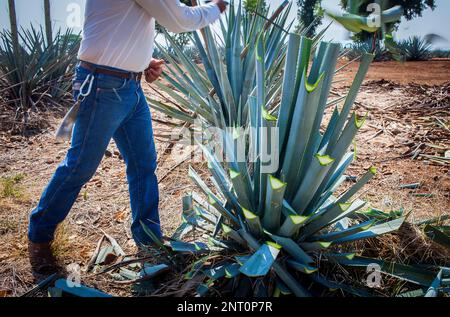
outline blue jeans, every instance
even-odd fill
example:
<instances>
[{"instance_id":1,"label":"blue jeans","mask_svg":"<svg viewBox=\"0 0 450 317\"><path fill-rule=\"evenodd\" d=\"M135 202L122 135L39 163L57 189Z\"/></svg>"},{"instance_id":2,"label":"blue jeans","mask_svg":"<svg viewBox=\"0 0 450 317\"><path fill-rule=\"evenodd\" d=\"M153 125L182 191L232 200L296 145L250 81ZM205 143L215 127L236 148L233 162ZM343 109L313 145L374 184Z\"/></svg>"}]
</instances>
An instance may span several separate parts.
<instances>
[{"instance_id":1,"label":"blue jeans","mask_svg":"<svg viewBox=\"0 0 450 317\"><path fill-rule=\"evenodd\" d=\"M72 135L71 146L65 158L57 169L42 195L38 205L31 213L28 234L29 240L35 243L52 242L57 225L65 219L74 203L81 189L94 175L112 138L114 139L126 163L132 214L132 222L131 227L134 240L139 244L148 244L152 242L150 238L144 231L141 221L157 236L161 237L160 223L158 211L158 204L159 198L157 178L155 174L156 166L156 153L153 135L150 111L139 81L103 74L95 74L91 92L81 103L77 118ZM74 82L74 99L78 97L80 84L84 81L91 71L77 66Z\"/></svg>"}]
</instances>

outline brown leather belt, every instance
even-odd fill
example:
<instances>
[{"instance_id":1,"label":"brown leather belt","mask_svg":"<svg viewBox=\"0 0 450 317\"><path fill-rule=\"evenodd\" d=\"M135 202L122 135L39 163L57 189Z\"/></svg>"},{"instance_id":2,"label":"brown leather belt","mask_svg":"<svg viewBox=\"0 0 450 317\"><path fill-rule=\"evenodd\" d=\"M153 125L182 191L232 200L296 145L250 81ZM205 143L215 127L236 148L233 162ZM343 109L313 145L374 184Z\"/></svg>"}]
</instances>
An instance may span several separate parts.
<instances>
[{"instance_id":1,"label":"brown leather belt","mask_svg":"<svg viewBox=\"0 0 450 317\"><path fill-rule=\"evenodd\" d=\"M83 61L79 61L78 65L81 67L86 69L94 73L107 75L120 77L123 78L133 80L140 81L142 77L142 72L139 73L123 71L117 71L101 67L91 63Z\"/></svg>"}]
</instances>

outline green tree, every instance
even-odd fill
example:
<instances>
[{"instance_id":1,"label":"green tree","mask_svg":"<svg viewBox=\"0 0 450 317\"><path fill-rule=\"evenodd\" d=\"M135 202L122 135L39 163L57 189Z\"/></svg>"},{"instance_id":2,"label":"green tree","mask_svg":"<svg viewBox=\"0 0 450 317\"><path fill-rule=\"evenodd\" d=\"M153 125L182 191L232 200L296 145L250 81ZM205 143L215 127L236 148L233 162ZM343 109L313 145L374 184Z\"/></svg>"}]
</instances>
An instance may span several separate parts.
<instances>
[{"instance_id":1,"label":"green tree","mask_svg":"<svg viewBox=\"0 0 450 317\"><path fill-rule=\"evenodd\" d=\"M420 17L425 9L430 8L434 10L436 6L435 0L376 0L378 1L370 0L341 0L341 6L349 11L349 10L353 9L357 12L349 12L351 13L366 17L372 12L367 11L368 5L375 2L381 4L381 9L386 10L397 6L401 6L403 11L403 16L408 20L412 20L413 18ZM378 31L377 37L381 39L384 35L380 33L384 31L389 34L398 27L400 21L390 23L386 23L383 28L384 30ZM374 35L366 31L364 31L355 35L355 40L361 41L365 41L371 38Z\"/></svg>"},{"instance_id":2,"label":"green tree","mask_svg":"<svg viewBox=\"0 0 450 317\"><path fill-rule=\"evenodd\" d=\"M247 13L249 13L257 11L258 6L261 5L264 10L267 10L267 4L265 0L244 0L243 5L244 3L244 8ZM258 12L261 13L263 12Z\"/></svg>"},{"instance_id":3,"label":"green tree","mask_svg":"<svg viewBox=\"0 0 450 317\"><path fill-rule=\"evenodd\" d=\"M430 8L434 10L436 6L435 0L391 0L387 2L389 2L390 6L400 5L404 10L404 16L408 21L416 17L420 17L425 9ZM350 0L341 0L342 7L346 8ZM368 5L360 7L360 13L367 13L365 9ZM377 1L369 0L364 0L360 2L367 4L372 3Z\"/></svg>"},{"instance_id":4,"label":"green tree","mask_svg":"<svg viewBox=\"0 0 450 317\"><path fill-rule=\"evenodd\" d=\"M321 24L323 15L320 4L321 0L297 0L298 10L297 16L299 23L298 27L304 26L303 27L308 29L307 36L312 37L315 35L317 27Z\"/></svg>"}]
</instances>

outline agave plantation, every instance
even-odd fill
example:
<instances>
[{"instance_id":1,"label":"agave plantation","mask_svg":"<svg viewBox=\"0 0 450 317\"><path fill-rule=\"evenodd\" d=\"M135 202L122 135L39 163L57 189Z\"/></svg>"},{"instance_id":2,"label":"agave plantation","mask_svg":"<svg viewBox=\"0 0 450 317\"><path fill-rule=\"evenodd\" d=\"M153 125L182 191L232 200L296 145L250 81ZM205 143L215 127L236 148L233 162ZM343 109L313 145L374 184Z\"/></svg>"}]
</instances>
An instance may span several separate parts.
<instances>
[{"instance_id":1,"label":"agave plantation","mask_svg":"<svg viewBox=\"0 0 450 317\"><path fill-rule=\"evenodd\" d=\"M437 273L448 274L448 270L437 268L424 269L391 263L379 259L360 256L352 247L352 242L368 239L397 230L405 220L403 213L387 214L369 208L359 196L359 191L375 176L376 170L373 166L351 186L344 190L341 186L346 178L346 170L356 155L350 149L357 133L364 123L366 115L351 111L358 92L374 56L366 53L361 57L358 71L341 108L336 106L330 120L324 120L324 109L334 104L329 102L331 88L341 47L335 43L321 42L293 33L285 35L276 26L267 31L248 31L262 29L264 21L257 18L241 19L240 5L237 12L230 8L227 27L222 26L223 46L214 45L211 29L203 30L205 49L198 33L193 36L201 52L204 69L186 59L179 48L174 46L179 63L171 56L170 73L164 77L176 88L173 92L158 83L158 87L169 93L182 106L177 109L151 99L152 107L192 124L196 117L200 119L204 128L215 126L220 128L220 143L223 153L213 151L217 146L213 140L196 139L208 163L211 179L203 180L192 167L188 173L204 196L194 193L184 199L183 223L171 239L172 252L189 252L206 255L194 264L186 279L201 275L204 282L197 290L201 296L225 283L235 288L244 287L246 277L252 279L252 295L275 295L290 293L300 296L317 295L315 285L329 289L339 289L358 296L369 296L370 291L335 282L332 277L322 273L321 268L331 264L365 268L374 264L380 271L425 288L430 287ZM182 238L193 229L202 231L206 240L195 243L182 242ZM217 258L217 253L224 257L211 266L209 258ZM282 44L287 36L287 48ZM281 25L286 18L278 18ZM222 155L228 159L222 164Z\"/></svg>"},{"instance_id":2,"label":"agave plantation","mask_svg":"<svg viewBox=\"0 0 450 317\"><path fill-rule=\"evenodd\" d=\"M431 54L431 45L428 41L417 36L414 36L402 41L398 45L405 60L414 61L420 61L429 59Z\"/></svg>"},{"instance_id":3,"label":"agave plantation","mask_svg":"<svg viewBox=\"0 0 450 317\"><path fill-rule=\"evenodd\" d=\"M74 68L76 63L76 57L81 39L70 30L64 32L60 30L55 33L53 38L50 42L46 37L45 31L32 26L28 29L22 29L17 35L20 41L16 49L13 34L7 30L0 33L0 74L0 89L8 98L7 108L12 108L15 112L14 120L17 124L16 130L24 132L28 126L31 117L48 109L60 109L70 103L71 97L71 72Z\"/></svg>"},{"instance_id":4,"label":"agave plantation","mask_svg":"<svg viewBox=\"0 0 450 317\"><path fill-rule=\"evenodd\" d=\"M202 157L202 164L191 166L185 172L195 186L182 200L182 223L166 241L161 240L142 222L143 229L155 243L150 246L141 246L136 256L129 256L111 235L104 232L83 272L90 278L107 273L115 282L133 285L133 291L140 295L151 295L195 294L199 296L274 297L287 295L301 297L324 296L370 296L435 297L449 294L450 268L442 266L441 259L421 263L386 256L379 241L398 238L405 227L414 226L426 238L450 250L450 229L442 222L450 219L448 215L414 223L407 212L393 208L388 213L374 208L366 200L365 186L374 180L378 169L373 166L356 175L348 169L358 159L356 139L369 114L355 107L357 96L373 61L402 55L405 60L425 60L432 56L430 42L419 37L395 43L390 34L402 16L409 18L419 14L425 5L422 1L408 2L403 9L399 1L380 0L380 26L371 24L373 17L365 9L370 0L341 1L345 14L326 13L361 39L345 49L339 43L323 41L327 26L315 36L315 29L321 19L320 1L296 1L309 12L298 12L303 21L313 21L310 26L290 21L292 1L283 1L279 7L270 8L271 1L231 1L226 16L214 26L178 37L158 27L168 45L156 42L158 56L167 61L161 81L155 81L147 98L151 107L172 119L170 126L194 132L188 141ZM81 37L68 31L51 34L50 1L44 1L46 30L33 27L18 31L13 0L9 1L12 31L0 31L0 86L2 107L14 113L14 122L21 126L29 124L30 116L71 102L71 77ZM54 274L23 295L32 296L55 281L48 295L58 297L65 293L83 297L105 297L110 295L81 285L72 288L67 279L58 279ZM350 65L356 68L344 95L336 93L337 74ZM14 197L14 186L22 180L2 177L3 197ZM440 89L440 98L433 110L438 124L448 131L447 123L437 117L447 96ZM123 224L127 208L114 215L115 222ZM117 151L110 151L107 171L113 166ZM448 164L448 157L428 156L441 164ZM86 185L83 192L83 208L90 202ZM418 188L419 184L406 184L403 188ZM428 7L434 8L434 1L425 1ZM95 181L94 186L99 189L103 183ZM344 56L349 62L339 63ZM161 284L155 277L166 279Z\"/></svg>"}]
</instances>

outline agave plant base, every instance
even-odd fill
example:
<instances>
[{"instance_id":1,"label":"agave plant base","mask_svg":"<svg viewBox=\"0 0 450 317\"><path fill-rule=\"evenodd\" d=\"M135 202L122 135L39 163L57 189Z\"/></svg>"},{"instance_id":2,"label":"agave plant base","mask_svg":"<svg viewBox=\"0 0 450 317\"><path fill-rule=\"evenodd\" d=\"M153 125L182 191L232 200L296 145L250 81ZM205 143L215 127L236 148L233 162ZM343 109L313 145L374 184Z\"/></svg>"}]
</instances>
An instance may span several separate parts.
<instances>
[{"instance_id":1,"label":"agave plant base","mask_svg":"<svg viewBox=\"0 0 450 317\"><path fill-rule=\"evenodd\" d=\"M450 249L425 241L422 233L421 226L410 224L402 227L398 234L405 237L404 242L394 239L392 235L351 243L346 248L347 252L356 250L361 256L368 257L381 253L385 255L385 261L392 263L399 261L409 263L410 266L399 266L406 270L401 279L382 272L380 281L365 267L351 266L344 266L338 263L324 260L320 262L319 270L306 274L299 271L290 272L298 283L306 288L311 296L318 297L424 297L430 287L407 281L409 276L425 274L424 282L432 284L440 269L434 265L450 266ZM140 285L144 292L139 295L151 294L158 296L196 296L219 297L268 297L295 296L292 292L280 279L274 270L261 277L249 277L243 274L235 274L244 255L249 253L248 249L240 252L233 250L211 250L205 251L197 250L192 243L184 242L182 249L180 243L166 249L152 248L145 256L151 255L152 262L167 263L171 268L171 272L160 277L149 286ZM187 234L183 239L191 241L203 233L200 229ZM425 264L433 269L415 271L411 269L413 263L418 267ZM398 252L399 248L403 250L400 261ZM230 259L236 259L237 264L230 263ZM208 245L208 238L201 239ZM371 267L376 267L377 263L373 263ZM165 285L160 288L154 285Z\"/></svg>"}]
</instances>

